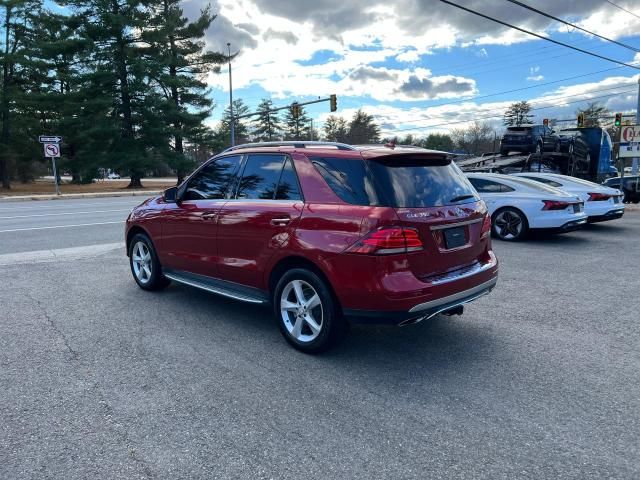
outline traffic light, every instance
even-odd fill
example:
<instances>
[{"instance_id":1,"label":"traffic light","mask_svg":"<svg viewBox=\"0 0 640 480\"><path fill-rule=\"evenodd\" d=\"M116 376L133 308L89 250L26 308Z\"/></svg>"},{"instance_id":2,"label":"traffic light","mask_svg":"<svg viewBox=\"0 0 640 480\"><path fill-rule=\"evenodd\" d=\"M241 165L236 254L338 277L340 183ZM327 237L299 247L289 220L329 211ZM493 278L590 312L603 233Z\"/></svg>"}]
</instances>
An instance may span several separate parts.
<instances>
[{"instance_id":1,"label":"traffic light","mask_svg":"<svg viewBox=\"0 0 640 480\"><path fill-rule=\"evenodd\" d=\"M615 116L615 125L616 127L620 127L622 122L622 114L620 113L616 113Z\"/></svg>"},{"instance_id":2,"label":"traffic light","mask_svg":"<svg viewBox=\"0 0 640 480\"><path fill-rule=\"evenodd\" d=\"M296 119L298 119L300 115L300 106L296 103L291 104L292 116Z\"/></svg>"},{"instance_id":3,"label":"traffic light","mask_svg":"<svg viewBox=\"0 0 640 480\"><path fill-rule=\"evenodd\" d=\"M333 112L337 111L337 95L333 94L331 95L330 96L330 111Z\"/></svg>"},{"instance_id":4,"label":"traffic light","mask_svg":"<svg viewBox=\"0 0 640 480\"><path fill-rule=\"evenodd\" d=\"M544 120L543 118L543 124L546 128L549 124L549 119L545 118Z\"/></svg>"},{"instance_id":5,"label":"traffic light","mask_svg":"<svg viewBox=\"0 0 640 480\"><path fill-rule=\"evenodd\" d=\"M584 125L584 117L585 119L584 113L579 113L577 117L577 126L579 127L583 127Z\"/></svg>"}]
</instances>

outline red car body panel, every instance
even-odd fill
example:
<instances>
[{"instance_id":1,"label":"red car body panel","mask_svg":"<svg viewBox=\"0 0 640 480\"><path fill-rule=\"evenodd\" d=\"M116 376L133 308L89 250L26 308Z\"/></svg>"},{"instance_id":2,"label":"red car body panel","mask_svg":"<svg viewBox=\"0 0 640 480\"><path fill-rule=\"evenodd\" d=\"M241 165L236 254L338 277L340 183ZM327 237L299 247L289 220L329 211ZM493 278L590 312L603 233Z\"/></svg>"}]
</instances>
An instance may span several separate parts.
<instances>
[{"instance_id":1,"label":"red car body panel","mask_svg":"<svg viewBox=\"0 0 640 480\"><path fill-rule=\"evenodd\" d=\"M161 197L148 200L134 210L127 222L127 239L134 229L144 229L154 242L163 268L193 273L269 292L272 271L283 261L301 259L314 265L328 280L344 312L350 317L366 321L395 323L418 314L409 312L418 305L453 296L495 280L499 265L491 249L491 238L482 227L488 211L482 201L440 207L420 208L401 208L351 205L340 199L307 157L324 155L359 160L380 156L399 155L403 152L375 151L337 151L333 149L315 149L311 152L300 149L270 147L249 150L252 154L258 152L287 154L293 159L304 200L253 200L243 199L191 200L175 203L165 202ZM417 230L423 245L420 251L381 255L352 254L347 250L368 234L382 227L405 227ZM463 226L465 244L452 249L445 249L443 229L449 226ZM479 266L478 274L454 275ZM451 282L445 278L453 274Z\"/></svg>"},{"instance_id":2,"label":"red car body panel","mask_svg":"<svg viewBox=\"0 0 640 480\"><path fill-rule=\"evenodd\" d=\"M216 240L217 248L218 275L221 279L265 290L264 275L266 266L277 251L296 249L296 245L290 241L291 235L296 229L305 204L301 201L287 201L231 200L223 206L218 216L218 227Z\"/></svg>"}]
</instances>

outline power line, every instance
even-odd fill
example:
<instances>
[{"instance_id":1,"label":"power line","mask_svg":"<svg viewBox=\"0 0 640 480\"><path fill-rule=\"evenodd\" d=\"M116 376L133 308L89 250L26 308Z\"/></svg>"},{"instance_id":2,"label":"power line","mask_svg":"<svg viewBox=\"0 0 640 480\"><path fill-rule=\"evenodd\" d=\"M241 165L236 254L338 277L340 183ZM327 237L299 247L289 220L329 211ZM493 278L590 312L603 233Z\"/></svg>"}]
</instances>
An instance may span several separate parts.
<instances>
[{"instance_id":1,"label":"power line","mask_svg":"<svg viewBox=\"0 0 640 480\"><path fill-rule=\"evenodd\" d=\"M608 41L628 49L636 52L640 52L640 49L595 33L588 30L572 23L559 18L537 9L531 6L525 4L517 0L505 0L507 1L539 14L546 17L562 23L566 25L582 31L586 33L607 41Z\"/></svg>"},{"instance_id":2,"label":"power line","mask_svg":"<svg viewBox=\"0 0 640 480\"><path fill-rule=\"evenodd\" d=\"M508 27L550 42L593 56L607 61L639 70L640 70L640 67L630 65L630 64L588 51L541 35L503 21L468 8L454 3L447 0L439 0L442 2L473 14Z\"/></svg>"},{"instance_id":3,"label":"power line","mask_svg":"<svg viewBox=\"0 0 640 480\"><path fill-rule=\"evenodd\" d=\"M554 97L550 97L544 100L545 101L561 100L568 98L573 98L579 96L589 95L591 93L596 93L614 90L615 89L626 87L631 85L635 85L635 83L623 83L617 85L613 87L591 91L586 93L570 95L566 96ZM405 120L401 122L396 122L396 124L405 124L430 120L434 119L445 118L447 117L434 117L430 119ZM427 108L435 108L440 106L453 104L461 102L458 101L440 105L435 105L432 107ZM467 101L472 100L470 99L468 100L463 100L462 102ZM587 98L582 100L588 100ZM531 103L535 103L535 101Z\"/></svg>"},{"instance_id":4,"label":"power line","mask_svg":"<svg viewBox=\"0 0 640 480\"><path fill-rule=\"evenodd\" d=\"M505 115L499 114L483 117L476 117L472 119L449 122L432 125L420 125L400 129L390 130L385 130L389 132L399 132L422 129L429 129L443 126L448 126L458 124L467 123L474 120L485 120L497 118L501 118ZM584 102L584 101L605 98L628 93L634 93L637 91L635 90L628 90L595 97L585 98L569 102L565 102L566 105ZM550 105L546 106L533 108L529 111L537 111L556 107L559 105ZM550 100L559 100L565 98L572 98L578 95L571 95L573 96L559 97ZM425 119L425 121L437 119L442 119L447 117L435 117L431 119ZM587 94L578 94L582 96ZM399 122L398 125L405 122ZM619 86L614 88L621 88Z\"/></svg>"},{"instance_id":5,"label":"power line","mask_svg":"<svg viewBox=\"0 0 640 480\"><path fill-rule=\"evenodd\" d=\"M625 8L618 5L608 0L605 0L605 1L613 6L630 14L640 19L640 16L630 11Z\"/></svg>"},{"instance_id":6,"label":"power line","mask_svg":"<svg viewBox=\"0 0 640 480\"><path fill-rule=\"evenodd\" d=\"M428 106L427 108L434 108L438 107L458 104L503 95L541 87L559 83L570 80L581 78L592 75L620 69L625 67L613 67L611 68L597 71L574 76L529 86L500 92L473 97L447 102L437 104ZM403 123L408 123L412 120L401 122Z\"/></svg>"}]
</instances>

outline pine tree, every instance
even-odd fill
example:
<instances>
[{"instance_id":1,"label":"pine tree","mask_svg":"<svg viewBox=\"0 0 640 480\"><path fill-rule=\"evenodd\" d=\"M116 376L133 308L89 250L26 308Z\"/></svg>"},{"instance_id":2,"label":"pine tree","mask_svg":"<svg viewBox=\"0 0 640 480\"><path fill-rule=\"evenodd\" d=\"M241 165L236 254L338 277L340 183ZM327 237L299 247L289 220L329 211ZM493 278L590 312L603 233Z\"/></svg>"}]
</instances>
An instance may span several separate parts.
<instances>
[{"instance_id":1,"label":"pine tree","mask_svg":"<svg viewBox=\"0 0 640 480\"><path fill-rule=\"evenodd\" d=\"M380 139L380 130L378 126L374 121L373 116L368 114L361 110L358 110L349 124L349 128L348 139L350 144L372 144L379 143Z\"/></svg>"},{"instance_id":2,"label":"pine tree","mask_svg":"<svg viewBox=\"0 0 640 480\"><path fill-rule=\"evenodd\" d=\"M249 113L249 109L242 99L238 98L233 101L234 130L235 142L236 144L240 144L248 142L250 138L249 133L249 128L245 119L239 118L236 117ZM230 137L231 115L228 105L224 112L219 126L216 132L216 137L219 143L227 148L230 144Z\"/></svg>"},{"instance_id":3,"label":"pine tree","mask_svg":"<svg viewBox=\"0 0 640 480\"><path fill-rule=\"evenodd\" d=\"M83 76L79 66L80 55L83 50L82 41L75 32L81 22L74 16L55 14L49 11L42 11L34 23L36 34L28 49L28 53L31 62L30 77L32 86L29 92L29 100L24 108L39 119L39 134L60 135L63 139L61 150L62 157L58 161L58 170L70 170L74 183L91 183L96 176L100 154L92 151L85 151L87 144L87 133L101 118L86 118L88 112L81 91ZM108 103L100 111L104 114L108 108Z\"/></svg>"},{"instance_id":4,"label":"pine tree","mask_svg":"<svg viewBox=\"0 0 640 480\"><path fill-rule=\"evenodd\" d=\"M450 135L441 133L433 133L428 135L426 139L421 142L423 147L430 149L451 152L454 148L454 144L452 139Z\"/></svg>"},{"instance_id":5,"label":"pine tree","mask_svg":"<svg viewBox=\"0 0 640 480\"><path fill-rule=\"evenodd\" d=\"M204 37L217 15L211 14L211 7L207 6L194 21L189 21L184 15L180 0L155 0L147 5L153 14L141 36L142 40L148 45L144 52L150 66L154 68L149 74L152 85L158 88L164 101L157 105L166 128L166 134L172 138L171 145L167 144L163 152L170 166L175 169L180 183L193 164L189 157L184 155L184 143L197 141L202 122L209 116L214 102L207 96L208 90L203 77L210 72L219 73L221 64L228 59L223 53L205 50Z\"/></svg>"},{"instance_id":6,"label":"pine tree","mask_svg":"<svg viewBox=\"0 0 640 480\"><path fill-rule=\"evenodd\" d=\"M269 110L274 109L272 99L263 99L257 108L258 114L257 118L254 122L255 125L253 133L256 141L269 141L277 139L280 135L282 127L280 120L276 112L269 112Z\"/></svg>"},{"instance_id":7,"label":"pine tree","mask_svg":"<svg viewBox=\"0 0 640 480\"><path fill-rule=\"evenodd\" d=\"M299 116L296 118L293 113L293 109L289 108L285 110L284 127L284 140L310 140L311 136L311 120L306 113L304 107L300 106L299 109Z\"/></svg>"},{"instance_id":8,"label":"pine tree","mask_svg":"<svg viewBox=\"0 0 640 480\"><path fill-rule=\"evenodd\" d=\"M95 152L103 166L118 169L131 177L129 188L141 187L141 180L152 167L157 159L156 153L163 150L166 140L163 136L158 117L161 112L161 99L149 86L149 73L157 71L146 55L142 35L151 17L146 0L67 0L67 4L82 21L79 34L86 48L82 55L84 76L81 93L88 116L97 122L88 129L85 147Z\"/></svg>"},{"instance_id":9,"label":"pine tree","mask_svg":"<svg viewBox=\"0 0 640 480\"><path fill-rule=\"evenodd\" d=\"M24 102L30 89L28 74L30 63L26 50L34 35L33 21L38 15L42 8L41 2L36 0L12 0L3 2L0 6L0 14L2 21L3 35L0 39L0 63L2 67L0 91L0 183L3 188L10 189L12 173L17 163L30 157L29 152L24 150L34 146L34 140L28 137L36 132L33 128L34 117L25 117L20 114L24 107Z\"/></svg>"},{"instance_id":10,"label":"pine tree","mask_svg":"<svg viewBox=\"0 0 640 480\"><path fill-rule=\"evenodd\" d=\"M344 143L348 141L348 125L345 119L334 115L330 115L326 120L323 128L324 136L327 141L338 142Z\"/></svg>"},{"instance_id":11,"label":"pine tree","mask_svg":"<svg viewBox=\"0 0 640 480\"><path fill-rule=\"evenodd\" d=\"M589 102L585 108L579 109L575 112L576 116L583 112L584 116L584 127L599 127L601 123L599 118L606 116L610 114L609 110L603 105L602 105L597 102Z\"/></svg>"},{"instance_id":12,"label":"pine tree","mask_svg":"<svg viewBox=\"0 0 640 480\"><path fill-rule=\"evenodd\" d=\"M506 126L520 126L524 124L530 124L532 121L534 116L530 112L532 108L530 104L526 101L522 101L511 104L506 111L504 115L503 124Z\"/></svg>"}]
</instances>

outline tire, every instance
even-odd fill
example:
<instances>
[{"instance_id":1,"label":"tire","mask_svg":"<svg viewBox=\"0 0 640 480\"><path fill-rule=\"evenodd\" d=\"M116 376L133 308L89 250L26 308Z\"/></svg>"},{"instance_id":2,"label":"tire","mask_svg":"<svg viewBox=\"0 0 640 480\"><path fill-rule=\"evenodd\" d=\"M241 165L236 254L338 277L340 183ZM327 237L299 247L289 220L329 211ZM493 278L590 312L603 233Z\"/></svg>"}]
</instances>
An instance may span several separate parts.
<instances>
[{"instance_id":1,"label":"tire","mask_svg":"<svg viewBox=\"0 0 640 480\"><path fill-rule=\"evenodd\" d=\"M509 152L509 150L507 149L501 149L500 151L500 155L503 156L508 156Z\"/></svg>"},{"instance_id":2,"label":"tire","mask_svg":"<svg viewBox=\"0 0 640 480\"><path fill-rule=\"evenodd\" d=\"M287 342L295 348L305 353L313 354L325 351L335 345L344 335L347 325L342 317L339 306L328 286L315 272L302 268L295 268L286 272L279 280L274 290L273 303L275 316L280 330Z\"/></svg>"},{"instance_id":3,"label":"tire","mask_svg":"<svg viewBox=\"0 0 640 480\"><path fill-rule=\"evenodd\" d=\"M539 142L537 142L533 153L540 154L542 154L544 149L543 148L542 144Z\"/></svg>"},{"instance_id":4,"label":"tire","mask_svg":"<svg viewBox=\"0 0 640 480\"><path fill-rule=\"evenodd\" d=\"M511 207L507 207L496 211L492 217L492 234L497 238L504 241L518 241L523 240L527 236L529 229L527 218L521 211Z\"/></svg>"},{"instance_id":5,"label":"tire","mask_svg":"<svg viewBox=\"0 0 640 480\"><path fill-rule=\"evenodd\" d=\"M156 253L152 242L148 236L143 234L136 234L132 239L129 245L129 261L132 274L139 287L145 290L154 291L165 288L171 282L162 273L162 268Z\"/></svg>"},{"instance_id":6,"label":"tire","mask_svg":"<svg viewBox=\"0 0 640 480\"><path fill-rule=\"evenodd\" d=\"M554 147L554 152L558 153L561 152L561 147L560 142L556 142L555 149Z\"/></svg>"}]
</instances>

